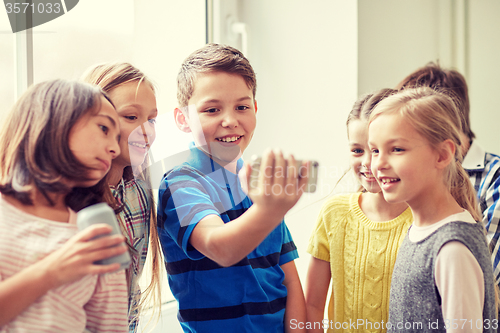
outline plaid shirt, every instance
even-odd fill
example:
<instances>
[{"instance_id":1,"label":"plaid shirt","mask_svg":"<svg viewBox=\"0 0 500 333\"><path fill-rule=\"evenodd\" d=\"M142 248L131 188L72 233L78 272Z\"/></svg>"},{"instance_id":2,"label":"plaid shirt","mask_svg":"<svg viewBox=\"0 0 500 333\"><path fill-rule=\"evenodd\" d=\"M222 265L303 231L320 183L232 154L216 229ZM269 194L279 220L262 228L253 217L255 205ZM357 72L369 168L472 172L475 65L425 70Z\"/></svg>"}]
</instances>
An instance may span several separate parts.
<instances>
[{"instance_id":1,"label":"plaid shirt","mask_svg":"<svg viewBox=\"0 0 500 333\"><path fill-rule=\"evenodd\" d=\"M500 244L499 240L500 234L500 229L499 225L500 217L500 156L485 152L478 144L473 141L462 164L464 168L468 173L471 181L476 191L481 211L483 215L483 223L487 231L487 237L492 255L493 269L496 283L500 285Z\"/></svg>"},{"instance_id":2,"label":"plaid shirt","mask_svg":"<svg viewBox=\"0 0 500 333\"><path fill-rule=\"evenodd\" d=\"M130 311L140 302L141 292L138 282L145 263L148 249L149 237L150 211L151 201L148 197L145 184L142 181L133 179L125 181L122 179L117 187L110 185L112 193L119 205L123 207L117 217L120 222L122 234L126 237L126 241L131 257L131 264L126 271L126 275L128 284L129 306L129 326L130 332L135 332L138 324L138 311Z\"/></svg>"}]
</instances>

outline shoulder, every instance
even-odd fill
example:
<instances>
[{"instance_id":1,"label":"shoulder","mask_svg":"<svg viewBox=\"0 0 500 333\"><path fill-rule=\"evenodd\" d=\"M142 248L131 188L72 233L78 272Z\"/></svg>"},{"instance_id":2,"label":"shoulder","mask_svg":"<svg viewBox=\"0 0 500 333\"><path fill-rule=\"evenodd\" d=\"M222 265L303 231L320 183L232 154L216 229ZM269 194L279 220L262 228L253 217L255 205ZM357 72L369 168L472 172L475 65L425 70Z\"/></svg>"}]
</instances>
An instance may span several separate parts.
<instances>
[{"instance_id":1,"label":"shoulder","mask_svg":"<svg viewBox=\"0 0 500 333\"><path fill-rule=\"evenodd\" d=\"M169 180L173 179L177 177L197 177L204 176L204 174L199 170L193 167L188 164L182 164L171 169L164 174L163 179L164 180Z\"/></svg>"},{"instance_id":2,"label":"shoulder","mask_svg":"<svg viewBox=\"0 0 500 333\"><path fill-rule=\"evenodd\" d=\"M496 163L500 162L500 156L497 155L489 152L486 152L485 155L485 162L488 163Z\"/></svg>"},{"instance_id":3,"label":"shoulder","mask_svg":"<svg viewBox=\"0 0 500 333\"><path fill-rule=\"evenodd\" d=\"M474 223L459 221L454 221L445 224L437 229L429 238L434 240L435 249L439 252L444 245L452 241L457 241L463 244L475 254L480 252L489 251L487 245L484 227L479 223Z\"/></svg>"},{"instance_id":4,"label":"shoulder","mask_svg":"<svg viewBox=\"0 0 500 333\"><path fill-rule=\"evenodd\" d=\"M148 187L147 183L143 180L134 177L134 178L128 180L124 180L124 188L125 192L135 192L146 193L148 188Z\"/></svg>"},{"instance_id":5,"label":"shoulder","mask_svg":"<svg viewBox=\"0 0 500 333\"><path fill-rule=\"evenodd\" d=\"M316 224L318 228L322 226L322 225L328 229L338 226L344 225L350 221L356 215L355 211L357 211L355 207L359 197L360 193L351 193L347 194L342 194L334 196L328 199L323 205L319 213Z\"/></svg>"},{"instance_id":6,"label":"shoulder","mask_svg":"<svg viewBox=\"0 0 500 333\"><path fill-rule=\"evenodd\" d=\"M478 234L481 234L483 238L485 235L484 228L481 224L477 223L472 223L469 221L462 221L456 220L458 221L452 221L443 225L436 230L436 234L443 238L449 238L465 236L472 234L475 236Z\"/></svg>"},{"instance_id":7,"label":"shoulder","mask_svg":"<svg viewBox=\"0 0 500 333\"><path fill-rule=\"evenodd\" d=\"M342 194L336 195L328 199L323 205L321 210L326 213L337 210L349 209L351 202L353 199L353 197L358 197L360 193L350 193L346 194Z\"/></svg>"},{"instance_id":8,"label":"shoulder","mask_svg":"<svg viewBox=\"0 0 500 333\"><path fill-rule=\"evenodd\" d=\"M0 218L0 224L11 220L15 220L15 217L19 217L23 218L24 212L14 206L6 201L3 194L0 194L0 216L3 218Z\"/></svg>"},{"instance_id":9,"label":"shoulder","mask_svg":"<svg viewBox=\"0 0 500 333\"><path fill-rule=\"evenodd\" d=\"M465 244L461 242L456 240L452 240L443 245L439 252L438 257L440 260L444 260L444 264L457 260L460 256L469 258L470 257L474 258L471 252Z\"/></svg>"},{"instance_id":10,"label":"shoulder","mask_svg":"<svg viewBox=\"0 0 500 333\"><path fill-rule=\"evenodd\" d=\"M489 173L495 173L496 176L493 178L497 178L499 176L500 176L499 172L500 168L500 156L490 153L486 153L485 156L485 170Z\"/></svg>"},{"instance_id":11,"label":"shoulder","mask_svg":"<svg viewBox=\"0 0 500 333\"><path fill-rule=\"evenodd\" d=\"M344 194L336 195L328 199L323 205L320 212L320 216L343 215L349 212L352 207L357 201L359 197L360 193L350 193L348 194Z\"/></svg>"},{"instance_id":12,"label":"shoulder","mask_svg":"<svg viewBox=\"0 0 500 333\"><path fill-rule=\"evenodd\" d=\"M164 175L161 182L160 189L172 188L185 187L183 188L189 187L202 188L208 185L207 176L200 171L188 165L182 165L172 169L166 173Z\"/></svg>"},{"instance_id":13,"label":"shoulder","mask_svg":"<svg viewBox=\"0 0 500 333\"><path fill-rule=\"evenodd\" d=\"M171 182L182 180L186 180L193 179L198 181L209 178L207 174L204 173L200 170L188 164L182 164L170 170L163 175L162 181Z\"/></svg>"},{"instance_id":14,"label":"shoulder","mask_svg":"<svg viewBox=\"0 0 500 333\"><path fill-rule=\"evenodd\" d=\"M140 179L133 178L128 180L124 180L123 185L123 191L117 190L113 192L116 199L124 205L125 211L134 212L136 213L141 212L145 212L149 210L151 206L153 199L151 188L146 182Z\"/></svg>"},{"instance_id":15,"label":"shoulder","mask_svg":"<svg viewBox=\"0 0 500 333\"><path fill-rule=\"evenodd\" d=\"M401 218L402 219L408 223L410 224L412 223L414 219L412 211L410 207L408 207L404 212L400 214L397 218Z\"/></svg>"},{"instance_id":16,"label":"shoulder","mask_svg":"<svg viewBox=\"0 0 500 333\"><path fill-rule=\"evenodd\" d=\"M167 207L176 210L180 207L192 207L196 206L198 210L204 208L208 208L213 209L214 205L218 205L222 199L221 188L215 181L195 168L185 165L174 168L166 173L159 188L158 195L158 206L162 209ZM222 212L226 210L219 207Z\"/></svg>"},{"instance_id":17,"label":"shoulder","mask_svg":"<svg viewBox=\"0 0 500 333\"><path fill-rule=\"evenodd\" d=\"M479 265L484 272L491 276L491 281L493 281L493 275L491 261L491 257L484 233L484 228L478 223L474 224L465 222L451 222L437 230L447 234L438 244L438 258L442 261L448 264L454 262L463 270L467 265L467 261L469 264Z\"/></svg>"}]
</instances>

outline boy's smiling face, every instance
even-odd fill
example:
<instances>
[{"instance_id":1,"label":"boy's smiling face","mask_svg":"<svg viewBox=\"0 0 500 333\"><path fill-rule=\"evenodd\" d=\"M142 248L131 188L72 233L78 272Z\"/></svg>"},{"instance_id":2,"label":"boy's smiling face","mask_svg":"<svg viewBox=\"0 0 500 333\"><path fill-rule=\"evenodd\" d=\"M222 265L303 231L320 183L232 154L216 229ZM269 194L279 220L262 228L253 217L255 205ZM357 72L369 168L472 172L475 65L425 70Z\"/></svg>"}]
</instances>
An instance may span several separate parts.
<instances>
[{"instance_id":1,"label":"boy's smiling face","mask_svg":"<svg viewBox=\"0 0 500 333\"><path fill-rule=\"evenodd\" d=\"M194 86L194 90L189 102L189 107L184 111L188 113L187 118L179 109L175 109L175 117L178 127L185 132L192 132L196 146L210 156L220 164L225 165L234 161L240 157L251 141L256 124L257 105L254 99L252 90L247 85L242 76L223 72L211 72L198 75Z\"/></svg>"}]
</instances>

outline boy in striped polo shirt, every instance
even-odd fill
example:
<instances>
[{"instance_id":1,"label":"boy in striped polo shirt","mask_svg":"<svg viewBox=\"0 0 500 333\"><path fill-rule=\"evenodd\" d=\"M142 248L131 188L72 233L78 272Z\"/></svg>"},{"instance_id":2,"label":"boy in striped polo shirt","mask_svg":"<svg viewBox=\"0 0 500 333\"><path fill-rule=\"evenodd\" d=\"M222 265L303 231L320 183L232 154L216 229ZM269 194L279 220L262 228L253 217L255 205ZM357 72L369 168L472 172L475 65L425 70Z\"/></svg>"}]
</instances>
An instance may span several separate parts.
<instances>
[{"instance_id":1,"label":"boy in striped polo shirt","mask_svg":"<svg viewBox=\"0 0 500 333\"><path fill-rule=\"evenodd\" d=\"M160 186L158 209L158 231L166 261L169 285L179 304L178 318L185 332L289 332L291 322L305 322L305 304L301 285L294 262L298 255L290 233L283 220L284 215L299 200L308 177L299 177L293 157L285 159L281 153L269 151L263 155L258 186L250 190L248 196L243 192L242 183L247 185L250 168L240 157L250 142L255 128L257 107L255 99L256 84L254 70L241 52L231 47L214 44L209 44L190 55L184 62L178 76L178 99L180 106L174 113L176 124L182 131L192 133L194 139L186 161L166 173ZM239 172L243 176L240 184Z\"/></svg>"}]
</instances>

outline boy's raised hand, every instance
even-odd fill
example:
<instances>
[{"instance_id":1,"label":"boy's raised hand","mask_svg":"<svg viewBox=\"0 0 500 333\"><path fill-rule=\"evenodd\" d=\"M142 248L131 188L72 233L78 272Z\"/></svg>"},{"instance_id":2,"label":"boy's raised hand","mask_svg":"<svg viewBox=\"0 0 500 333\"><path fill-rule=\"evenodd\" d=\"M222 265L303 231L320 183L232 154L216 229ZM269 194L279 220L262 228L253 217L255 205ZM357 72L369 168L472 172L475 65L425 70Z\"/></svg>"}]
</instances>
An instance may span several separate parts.
<instances>
[{"instance_id":1,"label":"boy's raised hand","mask_svg":"<svg viewBox=\"0 0 500 333\"><path fill-rule=\"evenodd\" d=\"M249 187L251 170L251 166L246 164L241 173L240 177L243 188L255 205L273 215L282 219L286 212L295 205L303 193L308 181L310 163L308 162L301 166L300 175L293 155L285 159L281 151L276 151L268 150L262 156L258 181L256 187Z\"/></svg>"}]
</instances>

